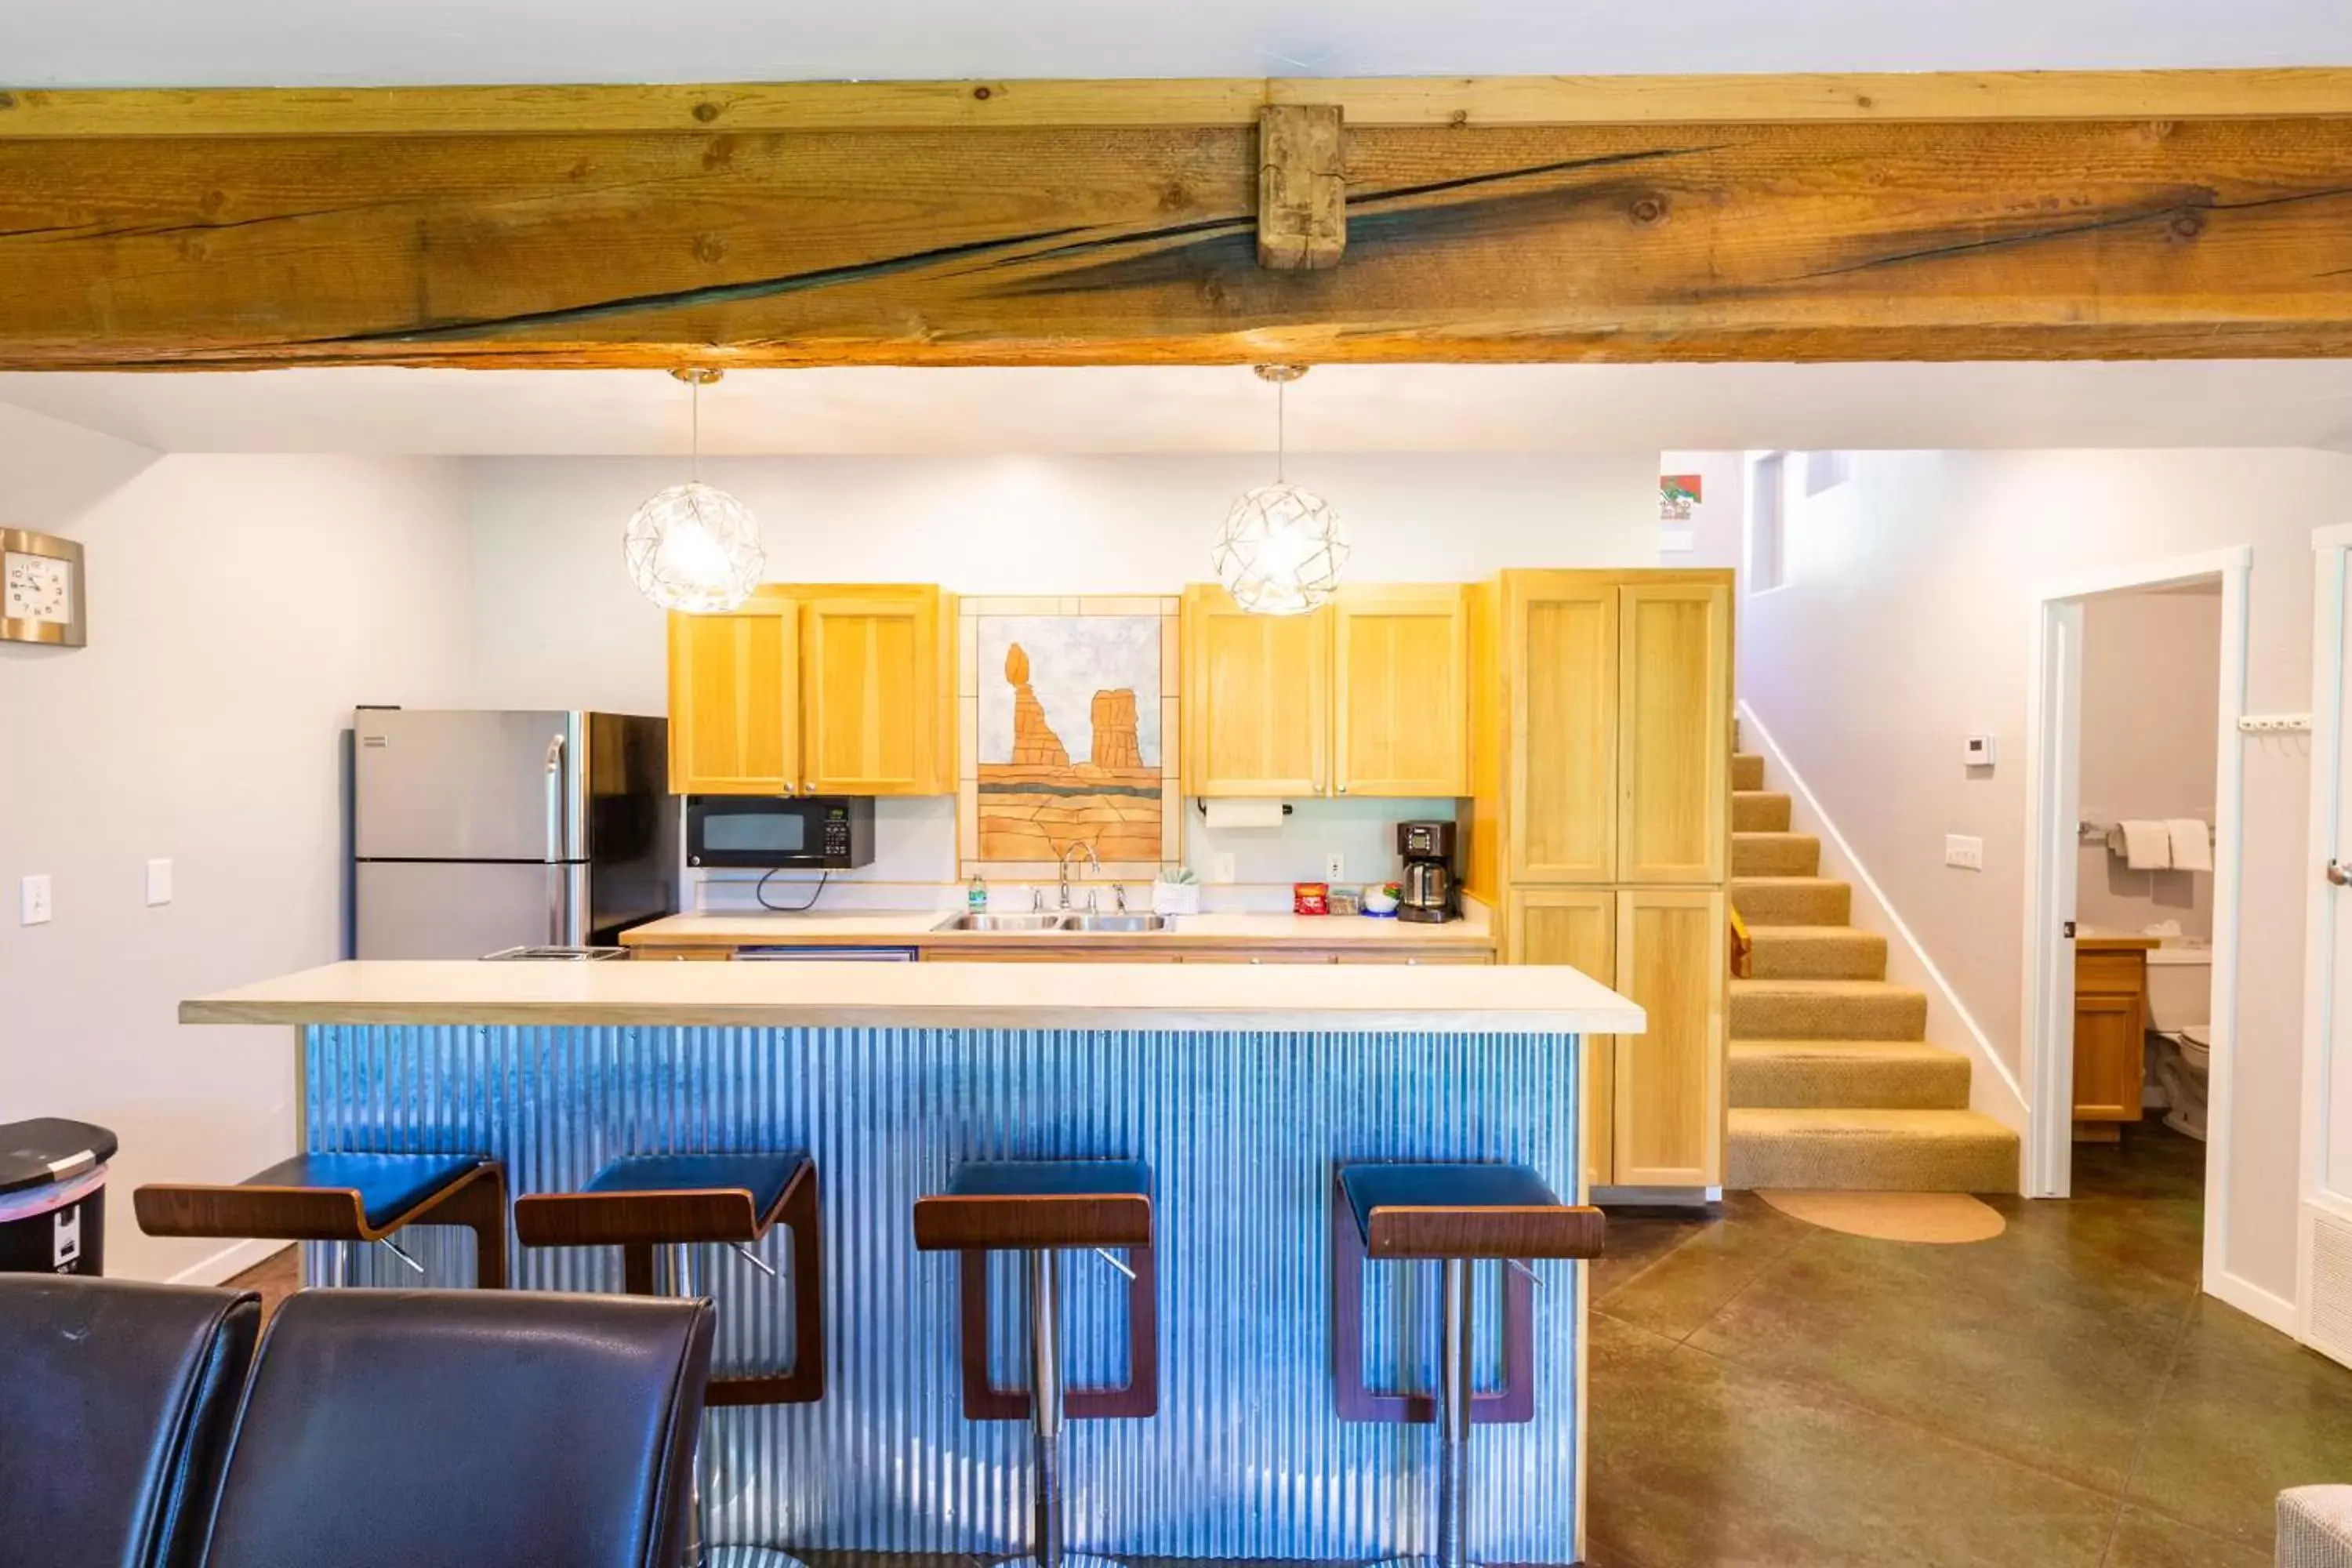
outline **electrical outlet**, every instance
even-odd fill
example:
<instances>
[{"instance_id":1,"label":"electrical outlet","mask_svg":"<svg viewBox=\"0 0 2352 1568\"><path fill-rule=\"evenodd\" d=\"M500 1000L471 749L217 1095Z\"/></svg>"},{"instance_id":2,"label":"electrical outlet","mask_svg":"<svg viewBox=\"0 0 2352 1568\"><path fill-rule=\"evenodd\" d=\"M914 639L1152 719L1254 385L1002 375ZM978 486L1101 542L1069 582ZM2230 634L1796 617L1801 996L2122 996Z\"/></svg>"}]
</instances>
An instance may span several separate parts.
<instances>
[{"instance_id":1,"label":"electrical outlet","mask_svg":"<svg viewBox=\"0 0 2352 1568\"><path fill-rule=\"evenodd\" d=\"M1983 868L1983 839L1978 837L1948 835L1946 841L1945 862L1948 867L1981 871Z\"/></svg>"},{"instance_id":2,"label":"electrical outlet","mask_svg":"<svg viewBox=\"0 0 2352 1568\"><path fill-rule=\"evenodd\" d=\"M46 874L24 876L20 888L20 924L28 926L49 922L53 917L51 877Z\"/></svg>"},{"instance_id":3,"label":"electrical outlet","mask_svg":"<svg viewBox=\"0 0 2352 1568\"><path fill-rule=\"evenodd\" d=\"M1327 852L1325 858L1326 882L1338 883L1344 881L1346 874L1344 855L1338 851Z\"/></svg>"},{"instance_id":4,"label":"electrical outlet","mask_svg":"<svg viewBox=\"0 0 2352 1568\"><path fill-rule=\"evenodd\" d=\"M150 858L145 865L145 903L151 907L168 905L173 900L173 861L169 858Z\"/></svg>"},{"instance_id":5,"label":"electrical outlet","mask_svg":"<svg viewBox=\"0 0 2352 1568\"><path fill-rule=\"evenodd\" d=\"M1236 857L1232 852L1219 852L1214 857L1213 869L1213 880L1221 883L1234 883L1237 879Z\"/></svg>"}]
</instances>

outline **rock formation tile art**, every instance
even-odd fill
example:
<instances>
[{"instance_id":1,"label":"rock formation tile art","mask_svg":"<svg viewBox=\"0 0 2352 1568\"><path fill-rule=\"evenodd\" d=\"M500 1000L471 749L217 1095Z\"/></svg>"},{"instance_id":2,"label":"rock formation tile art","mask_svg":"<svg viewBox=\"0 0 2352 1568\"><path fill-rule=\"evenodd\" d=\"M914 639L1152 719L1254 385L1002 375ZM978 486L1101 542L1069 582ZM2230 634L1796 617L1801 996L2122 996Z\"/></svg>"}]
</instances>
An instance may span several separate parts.
<instances>
[{"instance_id":1,"label":"rock formation tile art","mask_svg":"<svg viewBox=\"0 0 2352 1568\"><path fill-rule=\"evenodd\" d=\"M1104 863L1160 860L1165 787L1160 731L1160 617L1154 616L978 616L977 620L979 860L1053 862L1075 843L1088 844Z\"/></svg>"}]
</instances>

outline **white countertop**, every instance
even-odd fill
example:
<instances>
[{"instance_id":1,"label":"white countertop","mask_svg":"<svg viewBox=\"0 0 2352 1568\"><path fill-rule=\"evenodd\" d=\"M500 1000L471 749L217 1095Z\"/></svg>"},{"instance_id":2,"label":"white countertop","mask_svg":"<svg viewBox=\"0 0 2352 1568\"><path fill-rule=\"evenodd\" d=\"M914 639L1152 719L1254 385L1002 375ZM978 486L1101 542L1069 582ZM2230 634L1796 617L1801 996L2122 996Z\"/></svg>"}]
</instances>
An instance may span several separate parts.
<instances>
[{"instance_id":1,"label":"white countertop","mask_svg":"<svg viewBox=\"0 0 2352 1568\"><path fill-rule=\"evenodd\" d=\"M1465 899L1461 919L1434 925L1360 916L1303 917L1288 913L1210 912L1175 917L1167 931L1153 932L1032 932L940 931L938 927L960 910L791 913L751 912L677 914L625 931L621 942L630 947L777 945L783 946L878 945L903 946L1003 945L1134 948L1237 947L1494 949L1491 920L1483 904ZM1135 912L1148 912L1148 906L1139 900Z\"/></svg>"},{"instance_id":2,"label":"white countertop","mask_svg":"<svg viewBox=\"0 0 2352 1568\"><path fill-rule=\"evenodd\" d=\"M826 1027L1089 1028L1465 1031L1514 1034L1640 1034L1645 1026L1642 1009L1580 972L1563 966L1201 965L1098 963L992 964L510 963L374 961L334 963L182 1003L184 1024L444 1024Z\"/></svg>"}]
</instances>

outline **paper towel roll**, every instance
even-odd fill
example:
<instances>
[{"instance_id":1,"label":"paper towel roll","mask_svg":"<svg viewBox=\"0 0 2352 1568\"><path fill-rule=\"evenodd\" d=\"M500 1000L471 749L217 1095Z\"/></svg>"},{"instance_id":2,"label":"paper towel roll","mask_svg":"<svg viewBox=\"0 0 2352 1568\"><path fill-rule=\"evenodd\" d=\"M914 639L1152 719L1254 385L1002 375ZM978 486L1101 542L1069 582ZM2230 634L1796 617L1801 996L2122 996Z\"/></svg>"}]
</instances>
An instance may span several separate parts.
<instances>
[{"instance_id":1,"label":"paper towel roll","mask_svg":"<svg viewBox=\"0 0 2352 1568\"><path fill-rule=\"evenodd\" d=\"M1240 828L1248 829L1280 828L1284 819L1284 805L1277 800L1212 798L1204 803L1206 826L1213 829Z\"/></svg>"}]
</instances>

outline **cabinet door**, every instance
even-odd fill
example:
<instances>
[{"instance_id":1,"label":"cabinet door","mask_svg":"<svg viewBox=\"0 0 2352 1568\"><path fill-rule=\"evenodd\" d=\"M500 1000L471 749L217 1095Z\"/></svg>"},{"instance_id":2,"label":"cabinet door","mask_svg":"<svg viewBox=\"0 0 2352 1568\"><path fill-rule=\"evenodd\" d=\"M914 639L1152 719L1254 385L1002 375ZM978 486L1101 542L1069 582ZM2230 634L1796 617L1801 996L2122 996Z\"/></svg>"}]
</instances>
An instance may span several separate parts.
<instances>
[{"instance_id":1,"label":"cabinet door","mask_svg":"<svg viewBox=\"0 0 2352 1568\"><path fill-rule=\"evenodd\" d=\"M1729 590L1725 584L1681 582L1627 585L1620 590L1619 811L1616 880L1642 884L1720 883L1726 876L1728 847L1731 648Z\"/></svg>"},{"instance_id":2,"label":"cabinet door","mask_svg":"<svg viewBox=\"0 0 2352 1568\"><path fill-rule=\"evenodd\" d=\"M1380 796L1448 797L1467 795L1468 627L1464 590L1457 584L1343 587L1332 605L1335 731L1334 793Z\"/></svg>"},{"instance_id":3,"label":"cabinet door","mask_svg":"<svg viewBox=\"0 0 2352 1568\"><path fill-rule=\"evenodd\" d=\"M1707 1186L1720 1184L1724 1131L1725 1014L1727 963L1725 902L1718 890L1623 889L1617 894L1616 989L1646 1010L1647 1031L1622 1040L1616 1059L1614 1152L1615 1181L1627 1185Z\"/></svg>"},{"instance_id":4,"label":"cabinet door","mask_svg":"<svg viewBox=\"0 0 2352 1568\"><path fill-rule=\"evenodd\" d=\"M800 778L798 645L795 602L782 589L763 586L734 612L707 615L672 614L669 618L669 789L676 794L780 795L795 789Z\"/></svg>"},{"instance_id":5,"label":"cabinet door","mask_svg":"<svg viewBox=\"0 0 2352 1568\"><path fill-rule=\"evenodd\" d=\"M944 696L940 684L940 596L935 588L814 591L803 601L803 786L818 795L910 795L949 793L954 785L945 774Z\"/></svg>"},{"instance_id":6,"label":"cabinet door","mask_svg":"<svg viewBox=\"0 0 2352 1568\"><path fill-rule=\"evenodd\" d=\"M1514 890L1509 899L1507 937L1508 961L1514 963L1565 964L1614 987L1616 981L1616 894L1604 889L1532 889ZM1619 1043L1615 1037L1597 1036L1585 1038L1582 1079L1582 1142L1586 1184L1606 1184L1614 1181L1614 1080Z\"/></svg>"},{"instance_id":7,"label":"cabinet door","mask_svg":"<svg viewBox=\"0 0 2352 1568\"><path fill-rule=\"evenodd\" d=\"M1615 879L1618 676L1617 587L1604 574L1520 572L1507 574L1507 677L1512 683L1508 725L1509 863L1514 882L1607 882Z\"/></svg>"},{"instance_id":8,"label":"cabinet door","mask_svg":"<svg viewBox=\"0 0 2352 1568\"><path fill-rule=\"evenodd\" d=\"M1329 737L1329 613L1328 608L1292 617L1255 615L1241 610L1221 586L1192 585L1184 595L1181 779L1187 795L1223 796L1321 795L1327 788Z\"/></svg>"},{"instance_id":9,"label":"cabinet door","mask_svg":"<svg viewBox=\"0 0 2352 1568\"><path fill-rule=\"evenodd\" d=\"M2136 994L2077 995L2074 1012L2074 1120L2108 1122L2136 1122L2140 1119L2144 1043L2139 997Z\"/></svg>"}]
</instances>

